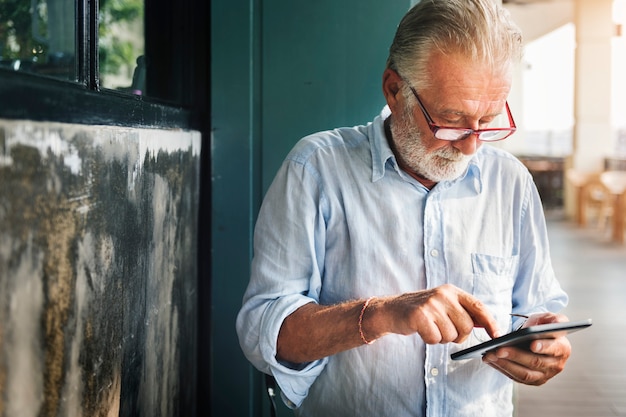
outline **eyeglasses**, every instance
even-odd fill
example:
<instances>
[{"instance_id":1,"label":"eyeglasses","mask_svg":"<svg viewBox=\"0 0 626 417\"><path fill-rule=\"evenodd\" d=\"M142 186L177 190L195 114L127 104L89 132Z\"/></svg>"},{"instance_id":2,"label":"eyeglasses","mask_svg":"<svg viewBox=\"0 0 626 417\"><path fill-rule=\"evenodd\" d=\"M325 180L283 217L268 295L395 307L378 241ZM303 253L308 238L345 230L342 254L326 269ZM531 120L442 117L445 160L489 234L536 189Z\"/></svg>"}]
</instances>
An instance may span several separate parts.
<instances>
[{"instance_id":1,"label":"eyeglasses","mask_svg":"<svg viewBox=\"0 0 626 417\"><path fill-rule=\"evenodd\" d=\"M505 105L509 121L510 128L489 128L476 130L467 128L449 127L436 125L428 113L414 88L411 85L410 88L434 136L438 139L450 141L462 140L472 135L476 135L479 140L487 142L499 141L505 139L513 134L517 130L507 101Z\"/></svg>"},{"instance_id":2,"label":"eyeglasses","mask_svg":"<svg viewBox=\"0 0 626 417\"><path fill-rule=\"evenodd\" d=\"M526 322L529 318L529 316L527 315L522 314L510 313L510 315L511 317L522 318L524 319L521 323L515 330L516 331L521 329L526 323Z\"/></svg>"}]
</instances>

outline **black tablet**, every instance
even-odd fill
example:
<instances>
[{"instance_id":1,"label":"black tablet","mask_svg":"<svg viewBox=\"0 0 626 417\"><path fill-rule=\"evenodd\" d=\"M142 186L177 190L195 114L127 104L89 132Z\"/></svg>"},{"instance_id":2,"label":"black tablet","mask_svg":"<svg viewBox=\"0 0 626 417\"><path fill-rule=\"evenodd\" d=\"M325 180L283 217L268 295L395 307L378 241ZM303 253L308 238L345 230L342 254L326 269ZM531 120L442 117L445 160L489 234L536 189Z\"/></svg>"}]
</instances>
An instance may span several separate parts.
<instances>
[{"instance_id":1,"label":"black tablet","mask_svg":"<svg viewBox=\"0 0 626 417\"><path fill-rule=\"evenodd\" d=\"M592 323L591 319L580 321L557 323L553 323L530 326L474 346L451 354L451 359L456 360L467 359L481 357L487 352L500 347L509 346L528 347L531 341L538 339L551 339L559 337L569 333L589 327Z\"/></svg>"}]
</instances>

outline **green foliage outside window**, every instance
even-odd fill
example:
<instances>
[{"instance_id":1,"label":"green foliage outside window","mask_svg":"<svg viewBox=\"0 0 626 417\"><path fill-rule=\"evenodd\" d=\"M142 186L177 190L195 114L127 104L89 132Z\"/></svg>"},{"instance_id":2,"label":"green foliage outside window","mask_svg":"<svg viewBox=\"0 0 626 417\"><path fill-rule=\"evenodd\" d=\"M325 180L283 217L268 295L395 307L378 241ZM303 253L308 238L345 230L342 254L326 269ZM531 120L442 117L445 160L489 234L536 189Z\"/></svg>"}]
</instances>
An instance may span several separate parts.
<instances>
[{"instance_id":1,"label":"green foliage outside window","mask_svg":"<svg viewBox=\"0 0 626 417\"><path fill-rule=\"evenodd\" d=\"M0 67L16 70L28 71L71 79L75 79L76 35L76 0L0 0ZM144 7L143 0L100 0L99 5L98 39L99 75L104 88L117 88L117 86L129 86L137 58L143 54L143 13Z\"/></svg>"},{"instance_id":2,"label":"green foliage outside window","mask_svg":"<svg viewBox=\"0 0 626 417\"><path fill-rule=\"evenodd\" d=\"M128 81L125 86L129 86L138 56L143 54L143 15L144 5L143 0L101 0L99 15L99 62L101 78L105 87L110 88L116 87L114 81L108 82L112 77L116 77L118 84L123 84Z\"/></svg>"},{"instance_id":3,"label":"green foliage outside window","mask_svg":"<svg viewBox=\"0 0 626 417\"><path fill-rule=\"evenodd\" d=\"M47 50L46 37L47 32L46 3L42 0L34 2L21 0L0 0L0 62L10 62L23 61L27 63L45 61L47 57Z\"/></svg>"}]
</instances>

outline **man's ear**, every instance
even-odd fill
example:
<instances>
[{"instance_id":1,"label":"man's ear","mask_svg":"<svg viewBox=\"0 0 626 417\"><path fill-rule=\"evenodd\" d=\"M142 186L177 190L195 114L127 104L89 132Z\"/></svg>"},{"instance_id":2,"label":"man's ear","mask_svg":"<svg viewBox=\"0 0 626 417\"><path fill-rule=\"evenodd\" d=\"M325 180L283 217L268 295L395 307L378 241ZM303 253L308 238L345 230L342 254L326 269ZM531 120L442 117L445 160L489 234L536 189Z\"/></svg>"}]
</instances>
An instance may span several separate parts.
<instances>
[{"instance_id":1,"label":"man's ear","mask_svg":"<svg viewBox=\"0 0 626 417\"><path fill-rule=\"evenodd\" d=\"M403 81L396 71L386 68L383 74L383 93L386 99L388 105L392 113L399 109L399 99L400 101L402 96L401 91L401 84Z\"/></svg>"}]
</instances>

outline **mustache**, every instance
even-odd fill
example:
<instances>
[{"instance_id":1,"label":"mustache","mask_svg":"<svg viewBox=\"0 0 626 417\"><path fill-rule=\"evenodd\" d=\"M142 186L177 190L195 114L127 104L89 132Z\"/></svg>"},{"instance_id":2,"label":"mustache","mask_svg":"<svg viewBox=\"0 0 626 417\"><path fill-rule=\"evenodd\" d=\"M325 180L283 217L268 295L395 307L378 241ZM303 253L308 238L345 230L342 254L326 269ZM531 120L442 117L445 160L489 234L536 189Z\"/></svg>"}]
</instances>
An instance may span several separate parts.
<instances>
[{"instance_id":1,"label":"mustache","mask_svg":"<svg viewBox=\"0 0 626 417\"><path fill-rule=\"evenodd\" d=\"M469 158L469 156L465 155L459 150L453 147L446 147L445 148L437 149L434 154L441 158L448 160L452 162L460 162L464 160Z\"/></svg>"}]
</instances>

